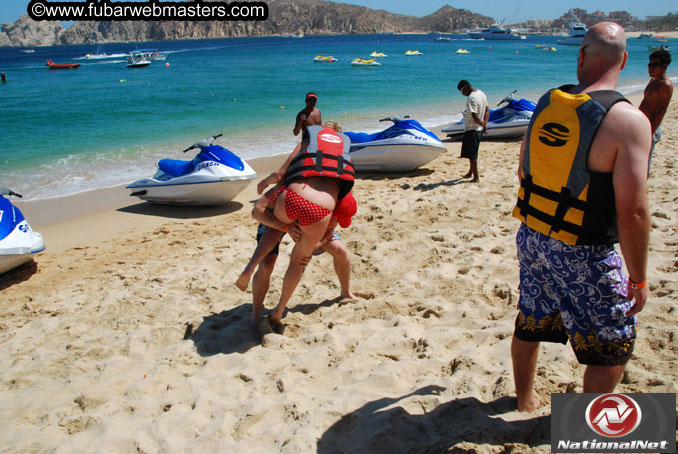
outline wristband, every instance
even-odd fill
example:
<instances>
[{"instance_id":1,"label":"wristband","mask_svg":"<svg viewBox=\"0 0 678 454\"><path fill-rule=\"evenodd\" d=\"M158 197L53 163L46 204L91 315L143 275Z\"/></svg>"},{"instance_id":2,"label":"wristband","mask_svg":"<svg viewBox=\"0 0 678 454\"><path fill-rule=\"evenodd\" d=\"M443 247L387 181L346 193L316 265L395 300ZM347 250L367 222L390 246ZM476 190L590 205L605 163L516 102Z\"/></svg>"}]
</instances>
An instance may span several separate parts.
<instances>
[{"instance_id":1,"label":"wristband","mask_svg":"<svg viewBox=\"0 0 678 454\"><path fill-rule=\"evenodd\" d=\"M647 283L647 279L640 283L637 283L633 282L629 277L629 286L633 289L641 289L646 287Z\"/></svg>"},{"instance_id":2,"label":"wristband","mask_svg":"<svg viewBox=\"0 0 678 454\"><path fill-rule=\"evenodd\" d=\"M287 224L283 224L285 225L284 230L285 233L289 233L288 232L289 225Z\"/></svg>"}]
</instances>

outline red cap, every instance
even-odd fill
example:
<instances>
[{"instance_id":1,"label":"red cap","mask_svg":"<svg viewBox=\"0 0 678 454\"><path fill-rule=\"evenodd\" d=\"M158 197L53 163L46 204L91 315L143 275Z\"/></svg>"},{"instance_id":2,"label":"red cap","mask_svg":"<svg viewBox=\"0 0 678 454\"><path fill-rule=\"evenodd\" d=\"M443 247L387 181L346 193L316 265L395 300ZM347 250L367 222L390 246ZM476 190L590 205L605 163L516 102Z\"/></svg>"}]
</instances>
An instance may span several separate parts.
<instances>
[{"instance_id":1,"label":"red cap","mask_svg":"<svg viewBox=\"0 0 678 454\"><path fill-rule=\"evenodd\" d=\"M318 98L316 94L311 92L306 95L306 100L311 99L309 98L313 98L317 99Z\"/></svg>"},{"instance_id":2,"label":"red cap","mask_svg":"<svg viewBox=\"0 0 678 454\"><path fill-rule=\"evenodd\" d=\"M349 193L340 201L334 212L334 216L337 220L342 228L346 228L350 226L352 221L352 217L356 214L357 210L357 203L355 199L352 195L352 193Z\"/></svg>"}]
</instances>

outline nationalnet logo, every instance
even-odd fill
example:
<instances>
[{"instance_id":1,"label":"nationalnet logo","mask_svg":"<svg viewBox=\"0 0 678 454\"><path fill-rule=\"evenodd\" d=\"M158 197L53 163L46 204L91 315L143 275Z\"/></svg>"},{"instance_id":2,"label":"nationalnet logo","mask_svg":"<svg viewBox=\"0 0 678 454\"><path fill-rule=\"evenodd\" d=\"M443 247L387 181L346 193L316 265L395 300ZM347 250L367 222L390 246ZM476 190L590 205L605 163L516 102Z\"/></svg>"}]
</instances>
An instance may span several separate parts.
<instances>
[{"instance_id":1,"label":"nationalnet logo","mask_svg":"<svg viewBox=\"0 0 678 454\"><path fill-rule=\"evenodd\" d=\"M675 404L676 394L552 394L552 434L551 444L552 452L584 453L589 452L637 453L642 452L665 453L675 453L676 413Z\"/></svg>"}]
</instances>

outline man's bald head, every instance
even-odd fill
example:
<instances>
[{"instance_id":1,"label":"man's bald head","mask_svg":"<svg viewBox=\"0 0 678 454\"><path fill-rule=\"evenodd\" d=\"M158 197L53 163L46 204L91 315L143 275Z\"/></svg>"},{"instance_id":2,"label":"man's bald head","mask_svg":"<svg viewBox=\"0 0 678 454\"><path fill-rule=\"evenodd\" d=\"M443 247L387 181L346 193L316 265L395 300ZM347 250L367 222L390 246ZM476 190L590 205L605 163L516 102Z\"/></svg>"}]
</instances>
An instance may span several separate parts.
<instances>
[{"instance_id":1,"label":"man's bald head","mask_svg":"<svg viewBox=\"0 0 678 454\"><path fill-rule=\"evenodd\" d=\"M614 72L618 73L625 65L627 56L626 51L626 39L624 30L619 24L612 22L600 22L591 27L583 39L580 49L580 58L583 59L578 72L580 81L589 81L598 79L608 72Z\"/></svg>"}]
</instances>

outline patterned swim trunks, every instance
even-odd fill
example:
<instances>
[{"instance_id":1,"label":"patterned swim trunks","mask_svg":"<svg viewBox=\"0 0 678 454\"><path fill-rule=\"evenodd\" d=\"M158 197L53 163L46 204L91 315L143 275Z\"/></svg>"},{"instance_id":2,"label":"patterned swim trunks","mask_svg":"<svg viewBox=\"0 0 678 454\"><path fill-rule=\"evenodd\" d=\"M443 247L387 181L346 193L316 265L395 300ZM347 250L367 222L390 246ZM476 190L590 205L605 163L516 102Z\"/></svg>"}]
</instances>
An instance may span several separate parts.
<instances>
[{"instance_id":1,"label":"patterned swim trunks","mask_svg":"<svg viewBox=\"0 0 678 454\"><path fill-rule=\"evenodd\" d=\"M636 335L636 316L626 316L634 301L626 301L628 281L623 272L622 260L613 246L572 246L550 237L521 224L516 239L520 269L520 288L519 313L515 323L515 337L524 341L559 342L565 344L569 339L579 363L589 365L603 365L608 366L625 364L631 356Z\"/></svg>"}]
</instances>

